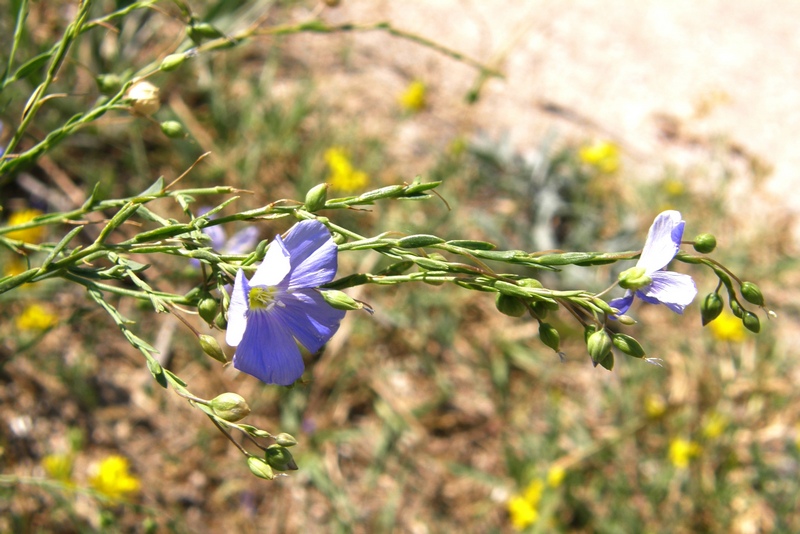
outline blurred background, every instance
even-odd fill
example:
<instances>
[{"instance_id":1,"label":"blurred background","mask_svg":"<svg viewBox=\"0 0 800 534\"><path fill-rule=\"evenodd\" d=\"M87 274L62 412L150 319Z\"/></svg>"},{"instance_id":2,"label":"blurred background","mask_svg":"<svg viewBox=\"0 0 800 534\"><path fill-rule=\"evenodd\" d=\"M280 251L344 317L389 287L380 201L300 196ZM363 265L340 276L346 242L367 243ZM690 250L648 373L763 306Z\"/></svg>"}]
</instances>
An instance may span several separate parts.
<instances>
[{"instance_id":1,"label":"blurred background","mask_svg":"<svg viewBox=\"0 0 800 534\"><path fill-rule=\"evenodd\" d=\"M414 179L441 180L442 201L379 203L367 211L331 212L332 220L369 236L386 230L492 241L505 250L638 250L654 217L664 209L679 209L686 221L685 240L707 231L718 237L715 256L743 278L759 283L778 320L764 320L758 337L727 313L703 328L698 305L718 280L703 269L674 268L693 275L701 293L683 317L639 302L631 312L640 324L627 328L663 366L617 355L613 372L591 366L580 329L563 310L547 318L562 334L564 361L539 341L536 321L498 314L492 295L443 286L361 287L348 292L376 308L374 316L351 312L322 354L308 358L305 382L291 389L272 387L209 360L178 320L122 299L115 303L174 371L205 399L232 390L249 400L252 425L293 434L300 443L292 449L300 469L269 483L251 476L237 449L184 400L156 385L140 357L82 291L41 282L0 296L0 530L20 532L515 532L800 532L800 426L797 251L800 240L797 183L800 94L793 89L800 72L799 4L709 1L442 1L214 2L187 2L194 16L229 35L255 22L270 29L318 19L331 27L354 22L347 30L266 35L205 55L147 79L160 90L160 107L151 118L111 112L0 184L4 223L80 206L96 182L104 199L136 194L162 175L171 182L207 151L213 153L182 180L183 187L229 185L249 191L226 212L244 211L281 198L302 199L309 187L326 181L337 197ZM36 140L97 100L111 75L124 77L176 50L191 23L179 3L162 1L87 32L71 51L52 90L65 96L52 99L29 132ZM16 64L51 48L75 15L76 2L32 2ZM619 266L531 274L551 288L602 290L614 282ZM2 89L0 146L5 146L38 79L36 73ZM166 260L154 266L166 288L185 291L202 280L196 268ZM370 251L341 253L339 275L383 269L386 261ZM18 1L0 2L0 65L7 60ZM262 240L288 229L285 220L258 223ZM16 254L1 250L3 276L23 269ZM97 0L93 19L132 4ZM179 121L186 136L167 137L157 123ZM64 234L32 232L17 239L57 242Z\"/></svg>"}]
</instances>

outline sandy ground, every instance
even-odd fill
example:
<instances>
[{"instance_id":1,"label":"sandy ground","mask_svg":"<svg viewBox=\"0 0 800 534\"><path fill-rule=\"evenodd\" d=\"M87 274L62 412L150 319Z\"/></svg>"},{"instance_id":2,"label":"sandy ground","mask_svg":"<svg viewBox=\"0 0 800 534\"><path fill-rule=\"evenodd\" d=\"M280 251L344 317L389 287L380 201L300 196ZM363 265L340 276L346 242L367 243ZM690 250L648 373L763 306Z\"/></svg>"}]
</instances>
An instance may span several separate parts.
<instances>
[{"instance_id":1,"label":"sandy ground","mask_svg":"<svg viewBox=\"0 0 800 534\"><path fill-rule=\"evenodd\" d=\"M800 152L795 146L800 129L800 92L795 87L800 75L800 37L795 28L800 16L800 2L715 1L613 0L544 1L524 2L505 0L447 0L406 2L345 0L340 7L328 11L324 17L332 22L390 20L395 26L463 52L506 73L505 80L492 79L485 85L480 101L467 112L474 124L494 140L503 138L521 154L535 149L545 133L616 138L632 161L641 167L643 177L656 175L666 163L682 166L690 165L707 146L723 140L735 154L772 168L765 181L749 184L763 195L762 209L784 209L800 214L800 194L796 189ZM361 55L371 60L368 77L384 86L399 88L415 77L431 82L432 104L459 101L476 80L476 71L435 52L420 51L418 45L378 33L353 35L353 56ZM465 106L449 106L453 111L439 113L444 137L463 119ZM794 232L796 245L800 245L800 227Z\"/></svg>"}]
</instances>

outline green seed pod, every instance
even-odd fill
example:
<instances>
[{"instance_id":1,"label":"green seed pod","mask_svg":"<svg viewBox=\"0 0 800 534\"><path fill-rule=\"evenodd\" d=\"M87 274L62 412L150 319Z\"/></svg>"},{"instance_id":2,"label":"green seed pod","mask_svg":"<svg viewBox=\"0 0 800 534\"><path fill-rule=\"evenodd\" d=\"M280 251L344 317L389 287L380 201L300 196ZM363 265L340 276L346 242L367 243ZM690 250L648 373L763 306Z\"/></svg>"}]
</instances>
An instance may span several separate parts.
<instances>
[{"instance_id":1,"label":"green seed pod","mask_svg":"<svg viewBox=\"0 0 800 534\"><path fill-rule=\"evenodd\" d=\"M224 364L229 362L216 339L212 336L205 334L200 334L198 338L201 348L207 355Z\"/></svg>"},{"instance_id":2,"label":"green seed pod","mask_svg":"<svg viewBox=\"0 0 800 534\"><path fill-rule=\"evenodd\" d=\"M199 315L208 323L211 324L216 317L219 310L218 303L213 297L208 296L208 297L201 299L197 306Z\"/></svg>"},{"instance_id":3,"label":"green seed pod","mask_svg":"<svg viewBox=\"0 0 800 534\"><path fill-rule=\"evenodd\" d=\"M741 307L737 301L731 299L730 304L731 310L735 317L742 319L743 315L743 311Z\"/></svg>"},{"instance_id":4,"label":"green seed pod","mask_svg":"<svg viewBox=\"0 0 800 534\"><path fill-rule=\"evenodd\" d=\"M712 234L704 233L697 236L694 241L693 246L696 251L704 254L708 254L714 250L716 246L716 238Z\"/></svg>"},{"instance_id":5,"label":"green seed pod","mask_svg":"<svg viewBox=\"0 0 800 534\"><path fill-rule=\"evenodd\" d=\"M743 297L749 302L756 305L760 306L764 306L764 300L763 295L761 291L757 285L751 282L746 281L742 283L740 290Z\"/></svg>"},{"instance_id":6,"label":"green seed pod","mask_svg":"<svg viewBox=\"0 0 800 534\"><path fill-rule=\"evenodd\" d=\"M216 317L214 321L215 326L222 330L227 330L228 321L224 314L221 311Z\"/></svg>"},{"instance_id":7,"label":"green seed pod","mask_svg":"<svg viewBox=\"0 0 800 534\"><path fill-rule=\"evenodd\" d=\"M522 287L537 289L543 288L543 286L539 280L531 278L526 278L518 281L518 285Z\"/></svg>"},{"instance_id":8,"label":"green seed pod","mask_svg":"<svg viewBox=\"0 0 800 534\"><path fill-rule=\"evenodd\" d=\"M501 293L497 293L495 299L495 303L498 310L504 314L513 317L521 317L526 313L527 309L525 302L518 298L506 295Z\"/></svg>"},{"instance_id":9,"label":"green seed pod","mask_svg":"<svg viewBox=\"0 0 800 534\"><path fill-rule=\"evenodd\" d=\"M249 456L247 459L248 466L251 472L257 477L268 480L273 480L275 476L273 469L266 461L255 456Z\"/></svg>"},{"instance_id":10,"label":"green seed pod","mask_svg":"<svg viewBox=\"0 0 800 534\"><path fill-rule=\"evenodd\" d=\"M547 303L540 301L536 301L531 304L531 308L534 315L536 317L539 319L545 319L549 312L548 308L545 304Z\"/></svg>"},{"instance_id":11,"label":"green seed pod","mask_svg":"<svg viewBox=\"0 0 800 534\"><path fill-rule=\"evenodd\" d=\"M96 82L100 91L105 94L112 94L118 92L121 87L123 82L119 75L113 74L101 74L96 77Z\"/></svg>"},{"instance_id":12,"label":"green seed pod","mask_svg":"<svg viewBox=\"0 0 800 534\"><path fill-rule=\"evenodd\" d=\"M327 199L328 184L322 183L313 187L307 192L304 203L306 209L310 212L315 212L324 209Z\"/></svg>"},{"instance_id":13,"label":"green seed pod","mask_svg":"<svg viewBox=\"0 0 800 534\"><path fill-rule=\"evenodd\" d=\"M612 340L603 328L600 330L596 331L589 336L587 342L587 347L589 354L594 362L602 364L604 360L610 353L612 345Z\"/></svg>"},{"instance_id":14,"label":"green seed pod","mask_svg":"<svg viewBox=\"0 0 800 534\"><path fill-rule=\"evenodd\" d=\"M265 457L268 464L273 468L279 471L295 470L299 469L294 460L290 451L286 448L277 444L275 444L268 447L265 453Z\"/></svg>"},{"instance_id":15,"label":"green seed pod","mask_svg":"<svg viewBox=\"0 0 800 534\"><path fill-rule=\"evenodd\" d=\"M174 70L177 68L185 61L186 57L183 53L178 53L174 54L171 54L165 57L162 61L159 67L160 70L165 72Z\"/></svg>"},{"instance_id":16,"label":"green seed pod","mask_svg":"<svg viewBox=\"0 0 800 534\"><path fill-rule=\"evenodd\" d=\"M754 333L760 333L760 322L757 316L753 313L749 311L744 311L742 318L743 323L745 327L749 330Z\"/></svg>"},{"instance_id":17,"label":"green seed pod","mask_svg":"<svg viewBox=\"0 0 800 534\"><path fill-rule=\"evenodd\" d=\"M168 120L170 121L164 121L160 123L160 127L162 131L167 137L172 138L181 138L185 137L185 131L181 123L177 121Z\"/></svg>"},{"instance_id":18,"label":"green seed pod","mask_svg":"<svg viewBox=\"0 0 800 534\"><path fill-rule=\"evenodd\" d=\"M249 415L250 409L244 398L237 394L229 392L227 392L217 396L208 403L214 414L223 419L230 422L235 422L240 420Z\"/></svg>"},{"instance_id":19,"label":"green seed pod","mask_svg":"<svg viewBox=\"0 0 800 534\"><path fill-rule=\"evenodd\" d=\"M291 447L297 444L297 440L291 435L287 433L281 433L274 437L277 444L284 447Z\"/></svg>"},{"instance_id":20,"label":"green seed pod","mask_svg":"<svg viewBox=\"0 0 800 534\"><path fill-rule=\"evenodd\" d=\"M613 370L614 365L615 361L613 352L610 352L600 361L596 363L600 365L604 368L610 371Z\"/></svg>"},{"instance_id":21,"label":"green seed pod","mask_svg":"<svg viewBox=\"0 0 800 534\"><path fill-rule=\"evenodd\" d=\"M703 327L718 317L722 312L724 305L722 300L716 292L712 292L706 296L701 306L701 316Z\"/></svg>"},{"instance_id":22,"label":"green seed pod","mask_svg":"<svg viewBox=\"0 0 800 534\"><path fill-rule=\"evenodd\" d=\"M539 327L539 334L541 342L558 353L560 349L560 336L557 330L551 325L545 322L540 322Z\"/></svg>"},{"instance_id":23,"label":"green seed pod","mask_svg":"<svg viewBox=\"0 0 800 534\"><path fill-rule=\"evenodd\" d=\"M446 241L438 237L431 235L419 234L421 235L413 235L402 238L397 241L397 246L404 248L420 248L443 243Z\"/></svg>"},{"instance_id":24,"label":"green seed pod","mask_svg":"<svg viewBox=\"0 0 800 534\"><path fill-rule=\"evenodd\" d=\"M225 36L222 32L209 23L205 22L195 22L188 26L186 30L189 37L196 44L200 44L205 39L215 39Z\"/></svg>"},{"instance_id":25,"label":"green seed pod","mask_svg":"<svg viewBox=\"0 0 800 534\"><path fill-rule=\"evenodd\" d=\"M364 308L364 304L354 299L343 292L338 290L320 290L319 292L325 301L333 308L346 311L359 310Z\"/></svg>"},{"instance_id":26,"label":"green seed pod","mask_svg":"<svg viewBox=\"0 0 800 534\"><path fill-rule=\"evenodd\" d=\"M619 315L618 314L617 319L620 323L621 324L625 325L630 326L637 324L637 321L631 317L623 314L624 315Z\"/></svg>"},{"instance_id":27,"label":"green seed pod","mask_svg":"<svg viewBox=\"0 0 800 534\"><path fill-rule=\"evenodd\" d=\"M612 335L612 344L622 352L630 356L637 358L643 358L646 354L640 343L632 337L621 333L616 333Z\"/></svg>"}]
</instances>

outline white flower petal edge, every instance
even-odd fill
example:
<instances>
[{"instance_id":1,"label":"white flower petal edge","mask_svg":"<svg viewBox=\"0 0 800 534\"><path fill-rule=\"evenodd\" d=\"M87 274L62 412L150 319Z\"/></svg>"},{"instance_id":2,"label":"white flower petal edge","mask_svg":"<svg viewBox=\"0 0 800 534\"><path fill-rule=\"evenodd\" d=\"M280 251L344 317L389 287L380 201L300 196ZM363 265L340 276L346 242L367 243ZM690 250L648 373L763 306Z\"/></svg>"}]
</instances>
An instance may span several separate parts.
<instances>
[{"instance_id":1,"label":"white flower petal edge","mask_svg":"<svg viewBox=\"0 0 800 534\"><path fill-rule=\"evenodd\" d=\"M237 273L233 290L231 294L231 300L228 310L228 323L226 333L226 343L230 346L235 347L239 345L244 334L247 325L248 297L250 286L241 268Z\"/></svg>"},{"instance_id":2,"label":"white flower petal edge","mask_svg":"<svg viewBox=\"0 0 800 534\"><path fill-rule=\"evenodd\" d=\"M649 275L665 267L675 256L679 250L685 223L681 218L681 214L674 210L667 210L657 216L649 230L637 267L643 267L648 275Z\"/></svg>"}]
</instances>

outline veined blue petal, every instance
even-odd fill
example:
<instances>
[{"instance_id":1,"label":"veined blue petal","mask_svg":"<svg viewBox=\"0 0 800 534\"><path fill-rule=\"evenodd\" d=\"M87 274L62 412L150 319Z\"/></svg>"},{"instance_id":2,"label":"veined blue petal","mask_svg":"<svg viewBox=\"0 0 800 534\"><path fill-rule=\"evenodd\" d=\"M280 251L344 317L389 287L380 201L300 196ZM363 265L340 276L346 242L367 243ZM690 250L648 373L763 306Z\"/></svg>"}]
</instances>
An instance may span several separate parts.
<instances>
[{"instance_id":1,"label":"veined blue petal","mask_svg":"<svg viewBox=\"0 0 800 534\"><path fill-rule=\"evenodd\" d=\"M289 252L278 235L268 248L263 261L250 281L250 286L275 286L281 283L291 271L291 266Z\"/></svg>"},{"instance_id":2,"label":"veined blue petal","mask_svg":"<svg viewBox=\"0 0 800 534\"><path fill-rule=\"evenodd\" d=\"M619 314L625 314L632 304L634 299L634 294L631 290L627 290L624 296L620 298L613 299L608 302L609 306L610 306L619 310Z\"/></svg>"},{"instance_id":3,"label":"veined blue petal","mask_svg":"<svg viewBox=\"0 0 800 534\"><path fill-rule=\"evenodd\" d=\"M254 249L259 240L259 231L257 227L253 226L249 226L239 231L223 246L221 250L229 254L243 254L251 252L251 249Z\"/></svg>"},{"instance_id":4,"label":"veined blue petal","mask_svg":"<svg viewBox=\"0 0 800 534\"><path fill-rule=\"evenodd\" d=\"M306 220L298 223L290 230L283 242L289 252L291 260L291 272L287 281L281 284L290 289L317 287L330 281L334 278L337 268L337 257L338 249L326 227L320 222L313 220Z\"/></svg>"},{"instance_id":5,"label":"veined blue petal","mask_svg":"<svg viewBox=\"0 0 800 534\"><path fill-rule=\"evenodd\" d=\"M275 307L272 311L285 328L289 329L299 343L312 353L317 352L336 332L346 312L342 310L337 310L326 303L320 294L312 289L307 290L296 290L290 294L281 295L281 306Z\"/></svg>"},{"instance_id":6,"label":"veined blue petal","mask_svg":"<svg viewBox=\"0 0 800 534\"><path fill-rule=\"evenodd\" d=\"M268 384L275 384L287 386L292 384L302 376L304 365L301 353L291 333L266 310L253 310L248 317L247 328L234 356L233 364L236 369L251 375Z\"/></svg>"},{"instance_id":7,"label":"veined blue petal","mask_svg":"<svg viewBox=\"0 0 800 534\"><path fill-rule=\"evenodd\" d=\"M689 275L666 271L659 271L651 275L653 282L648 286L638 291L650 299L654 299L670 308L677 313L682 314L685 307L691 303L697 294L696 284Z\"/></svg>"},{"instance_id":8,"label":"veined blue petal","mask_svg":"<svg viewBox=\"0 0 800 534\"><path fill-rule=\"evenodd\" d=\"M685 222L681 220L681 214L674 210L667 210L658 215L651 226L637 266L645 269L647 276L665 267L675 256L679 249L683 233Z\"/></svg>"},{"instance_id":9,"label":"veined blue petal","mask_svg":"<svg viewBox=\"0 0 800 534\"><path fill-rule=\"evenodd\" d=\"M247 326L247 314L249 306L248 295L250 290L250 286L241 268L237 273L228 310L228 323L226 333L226 343L230 346L236 347L241 341Z\"/></svg>"}]
</instances>

